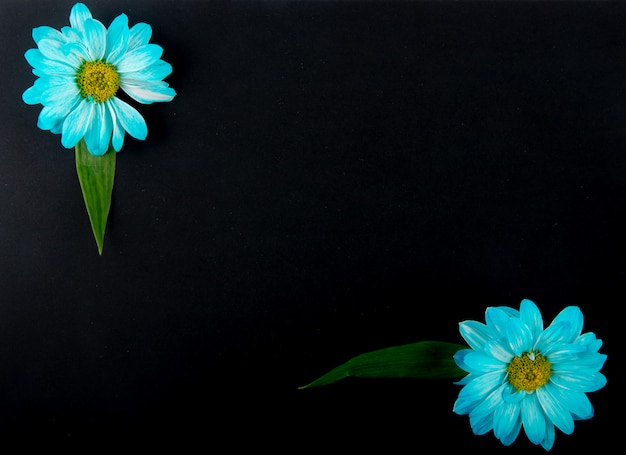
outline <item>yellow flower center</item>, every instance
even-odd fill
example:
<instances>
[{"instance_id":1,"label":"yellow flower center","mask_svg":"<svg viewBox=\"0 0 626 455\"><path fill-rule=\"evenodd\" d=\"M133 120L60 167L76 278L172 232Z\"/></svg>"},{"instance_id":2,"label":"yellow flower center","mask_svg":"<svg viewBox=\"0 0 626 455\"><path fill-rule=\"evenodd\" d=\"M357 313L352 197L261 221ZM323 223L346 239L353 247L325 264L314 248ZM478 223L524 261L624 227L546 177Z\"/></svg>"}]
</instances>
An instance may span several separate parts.
<instances>
[{"instance_id":1,"label":"yellow flower center","mask_svg":"<svg viewBox=\"0 0 626 455\"><path fill-rule=\"evenodd\" d=\"M103 61L85 61L80 67L76 75L76 81L80 91L80 95L92 101L99 102L103 102L113 97L116 93L120 86L120 78L115 66Z\"/></svg>"},{"instance_id":2,"label":"yellow flower center","mask_svg":"<svg viewBox=\"0 0 626 455\"><path fill-rule=\"evenodd\" d=\"M523 390L529 392L533 391L545 385L548 381L551 375L551 364L545 357L540 354L529 352L514 358L507 367L507 372L508 380L517 391Z\"/></svg>"}]
</instances>

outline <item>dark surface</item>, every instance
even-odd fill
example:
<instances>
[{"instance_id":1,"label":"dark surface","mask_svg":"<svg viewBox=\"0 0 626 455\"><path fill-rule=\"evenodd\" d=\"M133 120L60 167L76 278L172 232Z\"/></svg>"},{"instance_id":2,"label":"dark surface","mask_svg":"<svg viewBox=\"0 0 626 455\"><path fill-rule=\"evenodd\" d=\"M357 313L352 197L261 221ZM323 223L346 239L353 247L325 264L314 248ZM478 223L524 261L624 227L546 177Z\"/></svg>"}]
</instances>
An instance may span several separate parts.
<instances>
[{"instance_id":1,"label":"dark surface","mask_svg":"<svg viewBox=\"0 0 626 455\"><path fill-rule=\"evenodd\" d=\"M572 437L558 433L553 453L566 453L583 446L610 447L622 439L612 424L623 389L611 372L623 313L626 261L626 2L468 2L320 1L208 2L179 0L86 1L94 16L108 25L117 14L127 13L131 24L147 21L175 72L166 80L179 92L173 102L139 107L150 128L146 142L128 139L118 156L113 206L102 257L98 256L76 177L73 151L62 148L60 137L35 127L40 108L23 104L21 94L35 80L22 54L32 46L31 29L39 25L66 26L73 1L3 1L0 7L0 102L0 433L3 446L39 444L91 453L109 445L117 453L150 453L154 447L196 446L194 453L228 453L243 447L286 453L336 449L342 452L422 453L434 443L444 449L515 453L544 452L521 437L507 450L491 435L472 436L468 418L451 412L459 387L447 381L349 379L319 389L296 390L357 353L431 338L462 343L456 324L465 319L482 320L487 305L517 306L528 297L542 308L546 324L567 304L582 307L586 328L605 341L607 387L590 396L597 416L578 424Z\"/></svg>"}]
</instances>

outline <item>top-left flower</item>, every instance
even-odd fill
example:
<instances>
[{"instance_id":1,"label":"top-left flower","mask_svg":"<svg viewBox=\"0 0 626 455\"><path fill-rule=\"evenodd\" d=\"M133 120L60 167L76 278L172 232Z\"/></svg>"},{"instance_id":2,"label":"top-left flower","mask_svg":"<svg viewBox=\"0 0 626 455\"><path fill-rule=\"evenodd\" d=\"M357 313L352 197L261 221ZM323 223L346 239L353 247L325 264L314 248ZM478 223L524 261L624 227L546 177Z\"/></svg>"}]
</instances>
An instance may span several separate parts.
<instances>
[{"instance_id":1,"label":"top-left flower","mask_svg":"<svg viewBox=\"0 0 626 455\"><path fill-rule=\"evenodd\" d=\"M33 28L32 35L37 47L26 52L25 57L38 79L22 94L23 101L29 105L43 104L36 126L61 136L61 144L67 148L73 148L83 139L90 153L97 156L104 155L111 145L116 152L122 148L125 132L142 141L147 135L146 122L138 111L116 95L120 89L137 102L144 104L171 101L177 93L163 79L173 72L171 65L161 59L163 49L158 45L149 43L153 31L147 23L138 23L129 29L128 18L124 13L117 16L107 29L101 22L93 18L88 8L81 2L72 7L69 19L71 25L58 30L46 25Z\"/></svg>"}]
</instances>

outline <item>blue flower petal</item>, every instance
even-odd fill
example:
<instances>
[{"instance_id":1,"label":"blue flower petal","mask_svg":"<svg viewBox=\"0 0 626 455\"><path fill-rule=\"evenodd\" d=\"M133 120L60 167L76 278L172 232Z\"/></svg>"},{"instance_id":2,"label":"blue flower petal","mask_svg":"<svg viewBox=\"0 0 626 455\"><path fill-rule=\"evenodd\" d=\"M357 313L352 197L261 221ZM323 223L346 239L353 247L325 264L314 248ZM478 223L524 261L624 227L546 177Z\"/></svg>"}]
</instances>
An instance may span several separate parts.
<instances>
[{"instance_id":1,"label":"blue flower petal","mask_svg":"<svg viewBox=\"0 0 626 455\"><path fill-rule=\"evenodd\" d=\"M161 46L154 44L148 44L128 51L117 63L117 68L120 74L122 75L129 72L140 71L156 63L160 58L163 52Z\"/></svg>"},{"instance_id":2,"label":"blue flower petal","mask_svg":"<svg viewBox=\"0 0 626 455\"><path fill-rule=\"evenodd\" d=\"M558 324L562 321L566 321L569 323L570 331L568 334L564 335L565 339L565 342L573 342L581 333L583 327L584 319L581 311L578 307L570 306L563 309L554 319L552 323L554 325Z\"/></svg>"},{"instance_id":3,"label":"blue flower petal","mask_svg":"<svg viewBox=\"0 0 626 455\"><path fill-rule=\"evenodd\" d=\"M145 23L136 23L130 30L128 49L129 51L148 44L149 41L152 35L152 29L150 25Z\"/></svg>"},{"instance_id":4,"label":"blue flower petal","mask_svg":"<svg viewBox=\"0 0 626 455\"><path fill-rule=\"evenodd\" d=\"M111 104L115 112L117 119L125 130L133 137L137 139L144 140L147 136L147 126L141 114L134 108L117 98L111 98Z\"/></svg>"},{"instance_id":5,"label":"blue flower petal","mask_svg":"<svg viewBox=\"0 0 626 455\"><path fill-rule=\"evenodd\" d=\"M76 107L80 99L77 95L72 99L68 99L66 103L60 103L48 105L43 107L39 115L37 125L41 130L52 130L67 117L70 112Z\"/></svg>"},{"instance_id":6,"label":"blue flower petal","mask_svg":"<svg viewBox=\"0 0 626 455\"><path fill-rule=\"evenodd\" d=\"M103 59L106 51L106 36L107 34L105 26L99 21L94 19L86 19L84 22L85 43L89 52L91 62L92 61L98 61Z\"/></svg>"},{"instance_id":7,"label":"blue flower petal","mask_svg":"<svg viewBox=\"0 0 626 455\"><path fill-rule=\"evenodd\" d=\"M465 365L467 365L472 372L479 372L486 373L496 371L505 372L507 364L491 356L479 351L472 351L466 355L464 359Z\"/></svg>"},{"instance_id":8,"label":"blue flower petal","mask_svg":"<svg viewBox=\"0 0 626 455\"><path fill-rule=\"evenodd\" d=\"M581 354L586 354L586 347L582 345L570 344L556 344L550 345L544 344L542 347L541 353L546 356L551 363L556 363L571 360L578 360Z\"/></svg>"},{"instance_id":9,"label":"blue flower petal","mask_svg":"<svg viewBox=\"0 0 626 455\"><path fill-rule=\"evenodd\" d=\"M57 134L61 134L62 132L62 127L64 122L64 118L61 118L49 131L52 133Z\"/></svg>"},{"instance_id":10,"label":"blue flower petal","mask_svg":"<svg viewBox=\"0 0 626 455\"><path fill-rule=\"evenodd\" d=\"M583 334L577 338L574 342L574 344L581 345L585 347L587 351L593 352L597 352L601 348L602 344L602 340L597 338L593 332L588 332Z\"/></svg>"},{"instance_id":11,"label":"blue flower petal","mask_svg":"<svg viewBox=\"0 0 626 455\"><path fill-rule=\"evenodd\" d=\"M521 321L521 319L517 319L511 318L506 325L506 336L511 349L516 356L521 356L524 352L528 352L532 349L534 340L532 333L528 326Z\"/></svg>"},{"instance_id":12,"label":"blue flower petal","mask_svg":"<svg viewBox=\"0 0 626 455\"><path fill-rule=\"evenodd\" d=\"M522 426L522 419L518 416L513 426L508 434L501 436L500 440L504 446L510 446L515 440L519 434Z\"/></svg>"},{"instance_id":13,"label":"blue flower petal","mask_svg":"<svg viewBox=\"0 0 626 455\"><path fill-rule=\"evenodd\" d=\"M121 85L122 90L135 100L143 104L150 104L156 102L165 102L170 101L175 97L176 92L164 82L149 85L135 86L127 84L123 79Z\"/></svg>"},{"instance_id":14,"label":"blue flower petal","mask_svg":"<svg viewBox=\"0 0 626 455\"><path fill-rule=\"evenodd\" d=\"M86 19L92 18L92 15L88 8L84 4L80 3L76 3L71 9L69 18L71 26L81 31L84 29L84 23Z\"/></svg>"},{"instance_id":15,"label":"blue flower petal","mask_svg":"<svg viewBox=\"0 0 626 455\"><path fill-rule=\"evenodd\" d=\"M582 374L570 372L554 372L550 380L557 385L573 391L584 392L593 392L599 390L605 386L607 381L606 377L601 373L588 373Z\"/></svg>"},{"instance_id":16,"label":"blue flower petal","mask_svg":"<svg viewBox=\"0 0 626 455\"><path fill-rule=\"evenodd\" d=\"M118 120L116 112L112 102L110 103L106 103L106 106L109 111L112 123L112 137L111 142L113 147L116 152L120 151L123 145L125 133L124 129Z\"/></svg>"},{"instance_id":17,"label":"blue flower petal","mask_svg":"<svg viewBox=\"0 0 626 455\"><path fill-rule=\"evenodd\" d=\"M68 83L67 84L49 87L41 93L41 102L44 106L57 105L63 110L64 108L68 113L78 100L79 94L79 90L76 84Z\"/></svg>"},{"instance_id":18,"label":"blue flower petal","mask_svg":"<svg viewBox=\"0 0 626 455\"><path fill-rule=\"evenodd\" d=\"M33 28L32 33L32 37L35 43L39 43L43 39L50 39L65 42L65 38L61 31L49 26L41 26Z\"/></svg>"},{"instance_id":19,"label":"blue flower petal","mask_svg":"<svg viewBox=\"0 0 626 455\"><path fill-rule=\"evenodd\" d=\"M530 330L534 340L544 329L542 316L538 308L535 303L527 299L523 299L520 305L520 319Z\"/></svg>"},{"instance_id":20,"label":"blue flower petal","mask_svg":"<svg viewBox=\"0 0 626 455\"><path fill-rule=\"evenodd\" d=\"M510 445L514 440L521 427L520 411L520 407L518 404L508 403L502 403L494 410L494 424L493 429L495 438L502 440L505 445Z\"/></svg>"},{"instance_id":21,"label":"blue flower petal","mask_svg":"<svg viewBox=\"0 0 626 455\"><path fill-rule=\"evenodd\" d=\"M73 75L74 71L72 67L63 62L50 60L45 57L39 49L28 49L24 55L26 60L33 68L33 73L39 76L44 76L48 75L52 76L57 75L66 75L70 76Z\"/></svg>"},{"instance_id":22,"label":"blue flower petal","mask_svg":"<svg viewBox=\"0 0 626 455\"><path fill-rule=\"evenodd\" d=\"M559 397L555 397L552 390L558 387L550 384L536 390L537 398L547 418L559 429L566 434L571 434L574 430L574 422L568 409L563 404Z\"/></svg>"},{"instance_id":23,"label":"blue flower petal","mask_svg":"<svg viewBox=\"0 0 626 455\"><path fill-rule=\"evenodd\" d=\"M484 374L478 375L469 383L463 387L459 394L459 398L468 399L472 401L478 401L483 399L495 389L503 385L504 373L496 371L492 371Z\"/></svg>"},{"instance_id":24,"label":"blue flower petal","mask_svg":"<svg viewBox=\"0 0 626 455\"><path fill-rule=\"evenodd\" d=\"M504 389L502 396L504 402L509 403L518 403L526 397L527 392L523 390L519 391L515 390L512 386L509 386Z\"/></svg>"},{"instance_id":25,"label":"blue flower petal","mask_svg":"<svg viewBox=\"0 0 626 455\"><path fill-rule=\"evenodd\" d=\"M464 397L458 397L453 406L453 412L459 415L467 415L474 409L478 402L472 399Z\"/></svg>"},{"instance_id":26,"label":"blue flower petal","mask_svg":"<svg viewBox=\"0 0 626 455\"><path fill-rule=\"evenodd\" d=\"M121 14L113 20L107 31L106 40L106 61L114 65L117 65L118 61L126 52L128 47L129 37L128 18L125 14Z\"/></svg>"},{"instance_id":27,"label":"blue flower petal","mask_svg":"<svg viewBox=\"0 0 626 455\"><path fill-rule=\"evenodd\" d=\"M67 27L61 27L61 33L62 33L64 37L66 42L78 42L82 41L82 31L80 31L74 28L65 26Z\"/></svg>"},{"instance_id":28,"label":"blue flower petal","mask_svg":"<svg viewBox=\"0 0 626 455\"><path fill-rule=\"evenodd\" d=\"M83 98L79 104L65 119L63 123L61 142L64 147L71 148L75 146L84 136L93 118L94 112L94 103L90 102Z\"/></svg>"},{"instance_id":29,"label":"blue flower petal","mask_svg":"<svg viewBox=\"0 0 626 455\"><path fill-rule=\"evenodd\" d=\"M583 392L569 390L549 383L546 386L555 397L571 414L574 420L584 420L592 418L594 414L594 409L587 395Z\"/></svg>"},{"instance_id":30,"label":"blue flower petal","mask_svg":"<svg viewBox=\"0 0 626 455\"><path fill-rule=\"evenodd\" d=\"M552 448L555 441L555 427L552 423L548 422L547 421L546 428L546 432L544 438L541 442L541 446L547 451L548 451Z\"/></svg>"},{"instance_id":31,"label":"blue flower petal","mask_svg":"<svg viewBox=\"0 0 626 455\"><path fill-rule=\"evenodd\" d=\"M477 350L483 350L485 343L491 339L490 333L485 325L476 321L465 321L460 323L459 324L459 331L461 335L471 348Z\"/></svg>"},{"instance_id":32,"label":"blue flower petal","mask_svg":"<svg viewBox=\"0 0 626 455\"><path fill-rule=\"evenodd\" d=\"M84 138L88 149L90 153L96 156L101 156L105 154L109 147L112 130L112 120L110 116L108 108L102 103L94 103L94 107L95 111L93 119L88 128Z\"/></svg>"},{"instance_id":33,"label":"blue flower petal","mask_svg":"<svg viewBox=\"0 0 626 455\"><path fill-rule=\"evenodd\" d=\"M537 399L536 394L530 394L520 403L521 409L521 416L525 432L531 442L535 444L540 444L545 437L546 431L546 418Z\"/></svg>"},{"instance_id":34,"label":"blue flower petal","mask_svg":"<svg viewBox=\"0 0 626 455\"><path fill-rule=\"evenodd\" d=\"M486 325L494 335L494 337L504 336L505 332L506 324L511 318L510 314L505 311L501 308L497 307L489 307L485 312L485 317Z\"/></svg>"},{"instance_id":35,"label":"blue flower petal","mask_svg":"<svg viewBox=\"0 0 626 455\"><path fill-rule=\"evenodd\" d=\"M49 78L39 78L35 80L34 84L23 93L22 97L23 101L27 104L33 105L41 103L41 94L49 88Z\"/></svg>"},{"instance_id":36,"label":"blue flower petal","mask_svg":"<svg viewBox=\"0 0 626 455\"><path fill-rule=\"evenodd\" d=\"M44 57L56 62L69 66L74 73L79 68L82 62L79 54L72 52L68 52L68 46L72 45L65 42L48 39L42 39L39 43L39 49Z\"/></svg>"},{"instance_id":37,"label":"blue flower petal","mask_svg":"<svg viewBox=\"0 0 626 455\"><path fill-rule=\"evenodd\" d=\"M505 387L505 383L498 388L494 390L481 401L469 414L470 424L474 433L478 435L484 434L493 429L494 421L494 417L493 415L496 409L504 405L501 397L503 388Z\"/></svg>"},{"instance_id":38,"label":"blue flower petal","mask_svg":"<svg viewBox=\"0 0 626 455\"><path fill-rule=\"evenodd\" d=\"M128 85L144 85L147 83L153 83L156 81L160 81L172 73L172 66L168 63L162 60L159 60L145 69L138 71L134 71L122 73L122 76Z\"/></svg>"},{"instance_id":39,"label":"blue flower petal","mask_svg":"<svg viewBox=\"0 0 626 455\"><path fill-rule=\"evenodd\" d=\"M571 325L569 321L564 320L554 323L554 322L549 326L540 334L535 343L535 348L541 352L549 351L550 347L556 345L561 345L568 342L567 341L571 332Z\"/></svg>"},{"instance_id":40,"label":"blue flower petal","mask_svg":"<svg viewBox=\"0 0 626 455\"><path fill-rule=\"evenodd\" d=\"M510 348L509 344L503 339L489 341L485 346L484 351L499 361L508 363L514 358L514 354Z\"/></svg>"}]
</instances>

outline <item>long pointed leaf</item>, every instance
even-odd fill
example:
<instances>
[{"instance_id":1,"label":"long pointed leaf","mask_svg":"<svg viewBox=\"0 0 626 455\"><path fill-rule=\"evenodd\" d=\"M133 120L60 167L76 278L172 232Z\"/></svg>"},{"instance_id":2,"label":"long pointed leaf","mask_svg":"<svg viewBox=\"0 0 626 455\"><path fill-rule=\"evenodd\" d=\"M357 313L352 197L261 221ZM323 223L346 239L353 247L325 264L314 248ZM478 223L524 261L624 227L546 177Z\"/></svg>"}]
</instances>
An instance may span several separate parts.
<instances>
[{"instance_id":1,"label":"long pointed leaf","mask_svg":"<svg viewBox=\"0 0 626 455\"><path fill-rule=\"evenodd\" d=\"M331 384L349 376L367 378L460 378L466 375L466 372L457 366L453 357L458 350L467 348L467 346L453 343L434 341L423 341L416 343L385 348L356 356L317 379L298 389L303 389Z\"/></svg>"},{"instance_id":2,"label":"long pointed leaf","mask_svg":"<svg viewBox=\"0 0 626 455\"><path fill-rule=\"evenodd\" d=\"M94 156L89 151L83 139L75 146L76 168L83 196L93 232L97 245L99 254L102 255L106 226L111 204L111 198L114 181L116 160L116 151L110 146L108 151L103 156Z\"/></svg>"}]
</instances>

